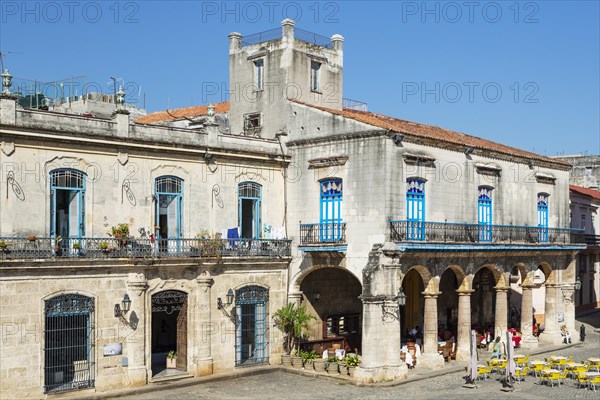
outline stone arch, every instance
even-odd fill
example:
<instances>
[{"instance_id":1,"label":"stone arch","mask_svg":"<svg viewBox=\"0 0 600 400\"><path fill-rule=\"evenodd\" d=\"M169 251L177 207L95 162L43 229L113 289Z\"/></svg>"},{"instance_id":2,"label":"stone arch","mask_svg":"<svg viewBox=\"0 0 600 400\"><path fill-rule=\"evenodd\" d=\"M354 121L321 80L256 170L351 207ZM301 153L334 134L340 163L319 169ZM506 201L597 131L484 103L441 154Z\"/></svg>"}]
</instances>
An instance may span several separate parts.
<instances>
[{"instance_id":1,"label":"stone arch","mask_svg":"<svg viewBox=\"0 0 600 400\"><path fill-rule=\"evenodd\" d=\"M545 279L543 283L554 283L555 279L554 272L551 266L546 262L541 262L538 266L537 270L541 270L544 273Z\"/></svg>"},{"instance_id":2,"label":"stone arch","mask_svg":"<svg viewBox=\"0 0 600 400\"><path fill-rule=\"evenodd\" d=\"M424 286L426 291L431 290L432 292L436 292L437 288L434 277L431 274L427 268L422 265L417 264L410 267L402 277L403 282L405 276L407 275L413 270L419 274L423 282L423 286Z\"/></svg>"},{"instance_id":3,"label":"stone arch","mask_svg":"<svg viewBox=\"0 0 600 400\"><path fill-rule=\"evenodd\" d=\"M300 290L300 287L305 278L312 273L320 269L329 268L342 270L348 273L354 277L362 286L362 282L360 278L355 275L352 271L342 266L339 266L322 264L314 265L314 263L311 267L300 271L300 272L293 280L294 283L293 286L296 290Z\"/></svg>"},{"instance_id":4,"label":"stone arch","mask_svg":"<svg viewBox=\"0 0 600 400\"><path fill-rule=\"evenodd\" d=\"M468 287L463 287L465 284L469 286L469 284L466 273L464 271L459 265L452 264L448 266L444 270L440 276L440 279L446 271L450 270L455 274L457 281L458 287L461 289L466 288L464 289L468 289Z\"/></svg>"},{"instance_id":5,"label":"stone arch","mask_svg":"<svg viewBox=\"0 0 600 400\"><path fill-rule=\"evenodd\" d=\"M501 270L499 270L497 266L494 264L484 264L478 268L473 272L471 282L471 286L472 286L472 281L475 276L481 271L485 269L489 270L492 274L494 278L494 283L496 286L506 284L506 281ZM473 289L473 287L469 287L471 288L469 289Z\"/></svg>"}]
</instances>

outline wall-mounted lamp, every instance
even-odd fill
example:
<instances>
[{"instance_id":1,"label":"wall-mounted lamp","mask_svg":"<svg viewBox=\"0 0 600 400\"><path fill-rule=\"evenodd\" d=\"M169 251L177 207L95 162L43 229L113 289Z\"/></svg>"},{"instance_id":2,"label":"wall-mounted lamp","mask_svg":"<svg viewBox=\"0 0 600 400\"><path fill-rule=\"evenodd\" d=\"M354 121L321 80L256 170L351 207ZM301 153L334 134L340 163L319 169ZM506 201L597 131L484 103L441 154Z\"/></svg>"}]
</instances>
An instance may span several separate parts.
<instances>
[{"instance_id":1,"label":"wall-mounted lamp","mask_svg":"<svg viewBox=\"0 0 600 400\"><path fill-rule=\"evenodd\" d=\"M209 153L207 149L204 154L204 158L206 161L210 161L213 157L213 154Z\"/></svg>"},{"instance_id":2,"label":"wall-mounted lamp","mask_svg":"<svg viewBox=\"0 0 600 400\"><path fill-rule=\"evenodd\" d=\"M474 153L474 149L471 147L467 147L464 152L466 155L470 155Z\"/></svg>"},{"instance_id":3,"label":"wall-mounted lamp","mask_svg":"<svg viewBox=\"0 0 600 400\"><path fill-rule=\"evenodd\" d=\"M528 163L529 168L532 169L533 169L535 165L533 160L529 160Z\"/></svg>"},{"instance_id":4,"label":"wall-mounted lamp","mask_svg":"<svg viewBox=\"0 0 600 400\"><path fill-rule=\"evenodd\" d=\"M227 303L223 303L221 298L220 296L217 300L217 308L222 310L226 307L230 306L233 302L234 298L234 294L232 289L230 288L227 293Z\"/></svg>"},{"instance_id":5,"label":"wall-mounted lamp","mask_svg":"<svg viewBox=\"0 0 600 400\"><path fill-rule=\"evenodd\" d=\"M404 306L406 303L406 297L407 297L404 293L402 289L402 287L400 287L397 295L396 298L397 301L399 306Z\"/></svg>"},{"instance_id":6,"label":"wall-mounted lamp","mask_svg":"<svg viewBox=\"0 0 600 400\"><path fill-rule=\"evenodd\" d=\"M130 309L131 303L130 297L126 293L120 305L119 303L118 303L114 305L114 316L123 319L126 324L128 322L127 321L124 316L128 313Z\"/></svg>"},{"instance_id":7,"label":"wall-mounted lamp","mask_svg":"<svg viewBox=\"0 0 600 400\"><path fill-rule=\"evenodd\" d=\"M404 138L404 136L405 135L397 133L399 134L394 134L392 137L392 139L395 145L397 146L401 145L402 142Z\"/></svg>"},{"instance_id":8,"label":"wall-mounted lamp","mask_svg":"<svg viewBox=\"0 0 600 400\"><path fill-rule=\"evenodd\" d=\"M313 293L313 303L317 303L320 299L320 291L319 293L318 291Z\"/></svg>"},{"instance_id":9,"label":"wall-mounted lamp","mask_svg":"<svg viewBox=\"0 0 600 400\"><path fill-rule=\"evenodd\" d=\"M581 289L582 283L579 276L576 279L575 283L573 284L576 291L579 291Z\"/></svg>"}]
</instances>

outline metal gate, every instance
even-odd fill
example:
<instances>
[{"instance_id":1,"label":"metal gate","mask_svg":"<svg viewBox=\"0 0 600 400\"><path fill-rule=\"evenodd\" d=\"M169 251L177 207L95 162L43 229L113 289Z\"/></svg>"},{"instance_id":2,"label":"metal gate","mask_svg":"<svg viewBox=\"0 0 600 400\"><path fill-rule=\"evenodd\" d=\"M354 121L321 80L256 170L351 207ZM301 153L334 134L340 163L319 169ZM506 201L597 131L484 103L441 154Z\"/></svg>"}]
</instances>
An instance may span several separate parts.
<instances>
[{"instance_id":1,"label":"metal gate","mask_svg":"<svg viewBox=\"0 0 600 400\"><path fill-rule=\"evenodd\" d=\"M269 359L268 342L269 319L268 308L268 299L269 293L268 289L257 286L247 286L236 291L236 362L236 366L261 364L268 363Z\"/></svg>"},{"instance_id":2,"label":"metal gate","mask_svg":"<svg viewBox=\"0 0 600 400\"><path fill-rule=\"evenodd\" d=\"M94 315L94 299L78 294L64 294L45 301L44 356L44 392L54 392L94 387L95 375Z\"/></svg>"}]
</instances>

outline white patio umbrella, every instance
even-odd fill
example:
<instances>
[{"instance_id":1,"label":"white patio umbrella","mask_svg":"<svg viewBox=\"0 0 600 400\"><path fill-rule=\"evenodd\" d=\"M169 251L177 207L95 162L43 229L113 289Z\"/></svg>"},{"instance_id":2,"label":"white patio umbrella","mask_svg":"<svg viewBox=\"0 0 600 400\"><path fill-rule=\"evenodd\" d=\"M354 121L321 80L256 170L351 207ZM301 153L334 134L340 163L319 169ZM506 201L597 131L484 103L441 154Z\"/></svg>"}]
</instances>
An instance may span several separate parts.
<instances>
[{"instance_id":1,"label":"white patio umbrella","mask_svg":"<svg viewBox=\"0 0 600 400\"><path fill-rule=\"evenodd\" d=\"M468 371L467 379L472 383L476 382L478 365L477 364L478 359L477 354L477 341L476 336L477 334L475 330L471 330L470 341L470 356L467 373Z\"/></svg>"},{"instance_id":2,"label":"white patio umbrella","mask_svg":"<svg viewBox=\"0 0 600 400\"><path fill-rule=\"evenodd\" d=\"M506 374L505 379L507 383L512 385L512 381L514 380L516 372L515 373L516 367L514 357L514 343L512 339L513 335L510 331L507 331L507 363Z\"/></svg>"}]
</instances>

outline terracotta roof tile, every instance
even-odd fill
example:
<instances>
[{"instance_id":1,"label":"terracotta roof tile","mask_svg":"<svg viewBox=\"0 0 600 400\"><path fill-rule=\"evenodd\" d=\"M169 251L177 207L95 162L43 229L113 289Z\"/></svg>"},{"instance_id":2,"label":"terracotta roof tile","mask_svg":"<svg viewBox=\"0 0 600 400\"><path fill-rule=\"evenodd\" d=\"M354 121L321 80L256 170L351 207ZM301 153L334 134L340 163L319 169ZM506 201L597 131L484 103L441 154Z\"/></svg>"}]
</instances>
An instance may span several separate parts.
<instances>
[{"instance_id":1,"label":"terracotta roof tile","mask_svg":"<svg viewBox=\"0 0 600 400\"><path fill-rule=\"evenodd\" d=\"M595 199L600 200L600 191L596 190L573 185L569 185L570 192L571 191L576 192L576 193L584 195L589 196Z\"/></svg>"},{"instance_id":2,"label":"terracotta roof tile","mask_svg":"<svg viewBox=\"0 0 600 400\"><path fill-rule=\"evenodd\" d=\"M153 124L183 119L186 117L189 118L205 115L208 113L208 105L198 106L177 109L166 111L155 112L136 119L135 122L142 124ZM229 102L222 102L214 105L215 107L215 112L219 114L224 113L229 111Z\"/></svg>"},{"instance_id":3,"label":"terracotta roof tile","mask_svg":"<svg viewBox=\"0 0 600 400\"><path fill-rule=\"evenodd\" d=\"M327 112L349 118L384 129L423 138L432 139L473 148L478 149L495 151L499 153L544 161L549 163L561 165L563 167L570 167L569 163L505 145L481 138L435 126L408 121L375 113L349 109L338 110L317 106L294 100L290 101Z\"/></svg>"}]
</instances>

